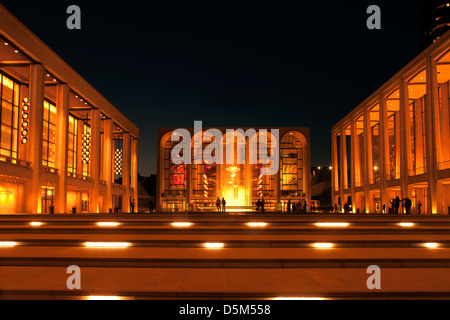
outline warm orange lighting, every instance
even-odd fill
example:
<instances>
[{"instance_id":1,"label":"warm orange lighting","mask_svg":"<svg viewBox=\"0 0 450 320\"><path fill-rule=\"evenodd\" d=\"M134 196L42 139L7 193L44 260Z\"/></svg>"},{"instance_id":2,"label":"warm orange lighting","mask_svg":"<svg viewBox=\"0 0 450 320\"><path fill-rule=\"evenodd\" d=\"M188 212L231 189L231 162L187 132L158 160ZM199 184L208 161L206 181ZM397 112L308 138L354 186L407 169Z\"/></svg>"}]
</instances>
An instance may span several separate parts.
<instances>
[{"instance_id":1,"label":"warm orange lighting","mask_svg":"<svg viewBox=\"0 0 450 320\"><path fill-rule=\"evenodd\" d=\"M333 244L331 243L314 243L313 247L314 246L316 248L325 249L329 248L333 248Z\"/></svg>"},{"instance_id":2,"label":"warm orange lighting","mask_svg":"<svg viewBox=\"0 0 450 320\"><path fill-rule=\"evenodd\" d=\"M120 225L118 222L98 222L97 225L101 227L116 227Z\"/></svg>"},{"instance_id":3,"label":"warm orange lighting","mask_svg":"<svg viewBox=\"0 0 450 320\"><path fill-rule=\"evenodd\" d=\"M171 226L178 227L189 227L193 224L189 222L175 222L171 224L173 225Z\"/></svg>"},{"instance_id":4,"label":"warm orange lighting","mask_svg":"<svg viewBox=\"0 0 450 320\"><path fill-rule=\"evenodd\" d=\"M267 223L263 222L250 222L249 221L248 226L253 227L266 227L267 225Z\"/></svg>"},{"instance_id":5,"label":"warm orange lighting","mask_svg":"<svg viewBox=\"0 0 450 320\"><path fill-rule=\"evenodd\" d=\"M86 247L93 248L123 248L130 247L131 245L131 243L125 242L86 242L85 245Z\"/></svg>"},{"instance_id":6,"label":"warm orange lighting","mask_svg":"<svg viewBox=\"0 0 450 320\"><path fill-rule=\"evenodd\" d=\"M413 227L414 225L414 223L406 222L402 222L404 223L399 223L399 226L404 227Z\"/></svg>"},{"instance_id":7,"label":"warm orange lighting","mask_svg":"<svg viewBox=\"0 0 450 320\"><path fill-rule=\"evenodd\" d=\"M30 225L33 226L41 226L42 224L42 222L31 222Z\"/></svg>"},{"instance_id":8,"label":"warm orange lighting","mask_svg":"<svg viewBox=\"0 0 450 320\"><path fill-rule=\"evenodd\" d=\"M235 173L234 174L240 171L240 168L236 167L230 167L226 168L226 172L227 171L231 173Z\"/></svg>"},{"instance_id":9,"label":"warm orange lighting","mask_svg":"<svg viewBox=\"0 0 450 320\"><path fill-rule=\"evenodd\" d=\"M224 243L206 243L203 245L207 248L212 249L219 249L224 247Z\"/></svg>"},{"instance_id":10,"label":"warm orange lighting","mask_svg":"<svg viewBox=\"0 0 450 320\"><path fill-rule=\"evenodd\" d=\"M438 248L438 244L436 243L426 243L423 245L427 248L432 248L430 249L437 248Z\"/></svg>"},{"instance_id":11,"label":"warm orange lighting","mask_svg":"<svg viewBox=\"0 0 450 320\"><path fill-rule=\"evenodd\" d=\"M325 300L325 298L317 297L276 297L278 298L274 298L274 300L288 300L286 301L293 300Z\"/></svg>"},{"instance_id":12,"label":"warm orange lighting","mask_svg":"<svg viewBox=\"0 0 450 320\"><path fill-rule=\"evenodd\" d=\"M349 223L336 223L320 222L315 224L317 225L315 226L322 227L348 227L349 225Z\"/></svg>"},{"instance_id":13,"label":"warm orange lighting","mask_svg":"<svg viewBox=\"0 0 450 320\"><path fill-rule=\"evenodd\" d=\"M121 297L117 296L90 296L86 299L93 301L105 301L110 300L114 301L121 300Z\"/></svg>"},{"instance_id":14,"label":"warm orange lighting","mask_svg":"<svg viewBox=\"0 0 450 320\"><path fill-rule=\"evenodd\" d=\"M0 241L0 247L12 247L17 245L17 243L16 242L8 241Z\"/></svg>"}]
</instances>

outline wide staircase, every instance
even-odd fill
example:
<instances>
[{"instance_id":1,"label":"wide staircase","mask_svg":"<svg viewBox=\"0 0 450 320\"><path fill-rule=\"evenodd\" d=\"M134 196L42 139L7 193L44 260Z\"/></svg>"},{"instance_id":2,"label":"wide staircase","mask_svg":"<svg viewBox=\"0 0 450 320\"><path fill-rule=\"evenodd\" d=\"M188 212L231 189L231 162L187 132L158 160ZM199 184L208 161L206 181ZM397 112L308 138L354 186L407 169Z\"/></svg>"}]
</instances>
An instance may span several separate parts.
<instances>
[{"instance_id":1,"label":"wide staircase","mask_svg":"<svg viewBox=\"0 0 450 320\"><path fill-rule=\"evenodd\" d=\"M360 215L212 213L125 215L0 215L0 299L86 299L99 296L126 299L354 299L428 299L450 298L450 217L425 215ZM67 281L71 275L66 268L74 265L81 268L81 289L68 290ZM368 289L368 266L379 266L381 289Z\"/></svg>"}]
</instances>

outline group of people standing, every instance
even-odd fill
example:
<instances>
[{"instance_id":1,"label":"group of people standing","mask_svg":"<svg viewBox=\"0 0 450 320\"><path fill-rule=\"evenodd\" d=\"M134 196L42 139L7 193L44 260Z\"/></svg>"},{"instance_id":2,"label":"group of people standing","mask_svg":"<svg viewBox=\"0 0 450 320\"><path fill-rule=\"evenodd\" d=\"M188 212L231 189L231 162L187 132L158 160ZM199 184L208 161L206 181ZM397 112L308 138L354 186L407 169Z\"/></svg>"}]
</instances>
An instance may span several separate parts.
<instances>
[{"instance_id":1,"label":"group of people standing","mask_svg":"<svg viewBox=\"0 0 450 320\"><path fill-rule=\"evenodd\" d=\"M304 200L303 205L299 202L296 204L291 202L291 200L289 200L287 204L287 212L307 212L307 202L305 201ZM315 209L316 208L311 207L311 211L312 213Z\"/></svg>"},{"instance_id":2,"label":"group of people standing","mask_svg":"<svg viewBox=\"0 0 450 320\"><path fill-rule=\"evenodd\" d=\"M216 202L217 211L220 212L225 212L226 206L226 201L223 197L221 201L219 197L217 197Z\"/></svg>"},{"instance_id":3,"label":"group of people standing","mask_svg":"<svg viewBox=\"0 0 450 320\"><path fill-rule=\"evenodd\" d=\"M399 209L401 204L403 208L405 208L405 213L407 214L411 214L412 202L407 196L405 199L401 199L397 196L396 198L391 200L391 207L389 213L395 214L399 214ZM417 205L418 214L421 214L421 211L422 203L418 200Z\"/></svg>"}]
</instances>

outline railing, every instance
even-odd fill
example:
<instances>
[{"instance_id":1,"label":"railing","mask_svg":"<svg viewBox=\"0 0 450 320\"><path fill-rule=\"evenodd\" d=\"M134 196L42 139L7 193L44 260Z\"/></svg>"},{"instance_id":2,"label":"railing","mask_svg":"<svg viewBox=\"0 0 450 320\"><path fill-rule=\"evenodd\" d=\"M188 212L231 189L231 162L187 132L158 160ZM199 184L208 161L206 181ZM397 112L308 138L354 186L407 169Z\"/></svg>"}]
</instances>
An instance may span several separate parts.
<instances>
[{"instance_id":1,"label":"railing","mask_svg":"<svg viewBox=\"0 0 450 320\"><path fill-rule=\"evenodd\" d=\"M70 177L81 180L86 181L93 181L93 179L91 177L82 175L80 174L68 172L67 175Z\"/></svg>"},{"instance_id":2,"label":"railing","mask_svg":"<svg viewBox=\"0 0 450 320\"><path fill-rule=\"evenodd\" d=\"M59 174L59 170L58 169L46 166L44 166L42 167L43 171L53 174L57 175Z\"/></svg>"},{"instance_id":3,"label":"railing","mask_svg":"<svg viewBox=\"0 0 450 320\"><path fill-rule=\"evenodd\" d=\"M125 190L126 188L127 187L120 184L113 183L112 186L116 188L123 189Z\"/></svg>"},{"instance_id":4,"label":"railing","mask_svg":"<svg viewBox=\"0 0 450 320\"><path fill-rule=\"evenodd\" d=\"M17 159L15 159L1 155L0 156L0 161L3 162L10 164L16 165L29 168L31 167L31 162L23 160Z\"/></svg>"}]
</instances>

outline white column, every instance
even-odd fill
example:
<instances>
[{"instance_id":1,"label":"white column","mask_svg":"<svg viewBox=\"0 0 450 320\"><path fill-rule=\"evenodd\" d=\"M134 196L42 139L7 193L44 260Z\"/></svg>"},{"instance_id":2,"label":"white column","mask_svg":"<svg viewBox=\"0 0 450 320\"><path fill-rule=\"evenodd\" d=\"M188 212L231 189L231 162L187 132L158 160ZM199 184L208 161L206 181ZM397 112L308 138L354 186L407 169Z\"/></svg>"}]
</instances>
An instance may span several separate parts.
<instances>
[{"instance_id":1,"label":"white column","mask_svg":"<svg viewBox=\"0 0 450 320\"><path fill-rule=\"evenodd\" d=\"M134 190L132 194L133 199L135 199L135 213L139 212L138 207L138 144L139 140L135 138L133 138L131 142L131 186Z\"/></svg>"},{"instance_id":2,"label":"white column","mask_svg":"<svg viewBox=\"0 0 450 320\"><path fill-rule=\"evenodd\" d=\"M131 165L131 137L130 133L124 133L123 136L123 160L122 181L122 185L126 187L125 199L123 199L123 210L125 213L129 213L131 209L130 206L130 199L131 195L130 190Z\"/></svg>"},{"instance_id":3,"label":"white column","mask_svg":"<svg viewBox=\"0 0 450 320\"><path fill-rule=\"evenodd\" d=\"M30 66L30 77L29 81L30 101L30 138L28 143L29 145L29 161L32 162L33 175L30 187L30 198L27 202L27 211L34 213L42 213L41 202L41 193L42 183L41 179L42 167L42 153L43 131L43 115L44 93L45 83L44 81L45 71L42 65L35 64Z\"/></svg>"},{"instance_id":4,"label":"white column","mask_svg":"<svg viewBox=\"0 0 450 320\"><path fill-rule=\"evenodd\" d=\"M101 161L103 161L103 178L106 182L107 189L106 196L103 200L104 205L103 210L105 212L109 212L109 210L113 210L112 205L112 188L113 178L114 162L114 158L113 153L114 153L113 130L113 120L109 119L104 120L103 146L104 152L101 156Z\"/></svg>"},{"instance_id":5,"label":"white column","mask_svg":"<svg viewBox=\"0 0 450 320\"><path fill-rule=\"evenodd\" d=\"M67 177L68 155L68 130L69 108L69 87L64 84L57 86L57 126L56 161L56 165L59 170L59 186L56 191L55 213L67 213Z\"/></svg>"},{"instance_id":6,"label":"white column","mask_svg":"<svg viewBox=\"0 0 450 320\"><path fill-rule=\"evenodd\" d=\"M439 115L439 105L438 86L437 69L436 62L430 57L428 57L426 67L427 75L426 116L427 148L427 163L428 181L429 195L431 206L431 213L436 214L438 213L438 201L437 186L437 152L438 142L440 146Z\"/></svg>"},{"instance_id":7,"label":"white column","mask_svg":"<svg viewBox=\"0 0 450 320\"><path fill-rule=\"evenodd\" d=\"M100 126L100 111L97 109L91 109L91 131L90 166L90 176L93 180L94 184L94 188L90 191L89 206L89 211L92 213L99 213L100 211L99 195L100 177L100 160L101 156L100 151L101 144L100 141L101 137Z\"/></svg>"}]
</instances>

